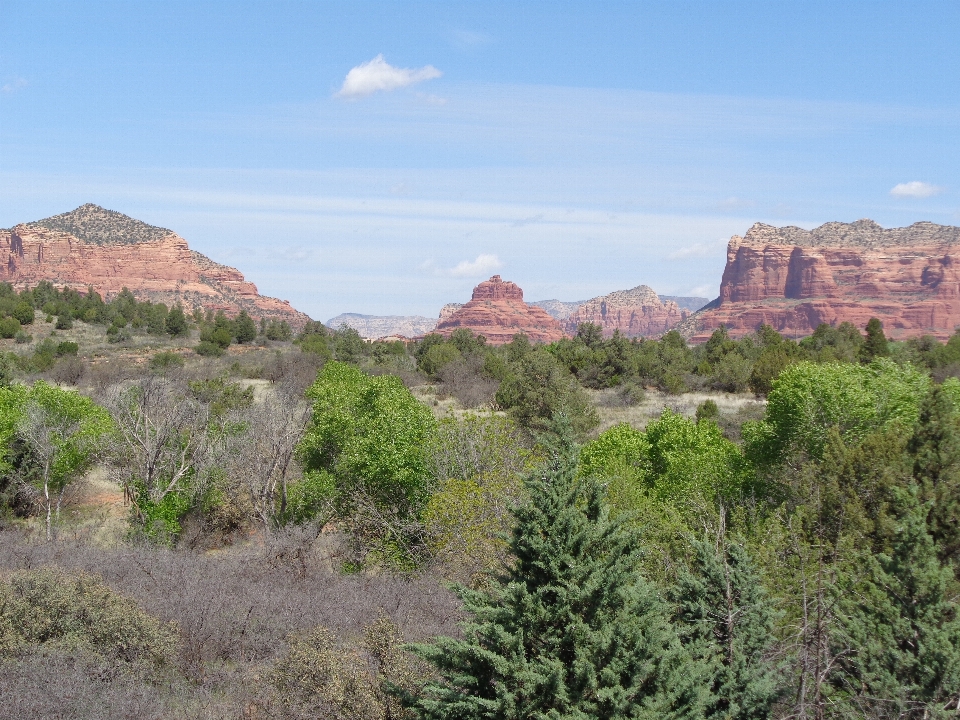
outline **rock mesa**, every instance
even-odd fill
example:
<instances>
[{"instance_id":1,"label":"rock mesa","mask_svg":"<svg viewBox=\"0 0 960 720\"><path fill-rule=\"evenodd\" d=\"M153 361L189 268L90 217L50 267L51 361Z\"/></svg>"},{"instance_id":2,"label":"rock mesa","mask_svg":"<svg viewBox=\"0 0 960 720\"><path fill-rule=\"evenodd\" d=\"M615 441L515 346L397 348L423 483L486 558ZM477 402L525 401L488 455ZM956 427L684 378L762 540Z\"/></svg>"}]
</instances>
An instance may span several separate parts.
<instances>
[{"instance_id":1,"label":"rock mesa","mask_svg":"<svg viewBox=\"0 0 960 720\"><path fill-rule=\"evenodd\" d=\"M661 335L686 319L690 312L678 306L677 302L662 299L649 286L641 285L629 290L617 291L606 295L594 298L580 305L578 309L563 321L564 328L570 334L575 334L579 324L588 322L601 326L606 337L612 336L616 330L628 337Z\"/></svg>"},{"instance_id":2,"label":"rock mesa","mask_svg":"<svg viewBox=\"0 0 960 720\"><path fill-rule=\"evenodd\" d=\"M904 228L885 229L866 218L850 224L831 222L809 231L796 227L777 228L757 222L743 237L733 236L729 242L719 298L683 324L682 331L695 342L704 340L722 323L737 337L752 331L765 322L786 335L807 336L821 323L835 325L847 320L862 328L872 316L881 319L886 335L894 339L929 334L945 339L960 323L960 228L920 222Z\"/></svg>"},{"instance_id":3,"label":"rock mesa","mask_svg":"<svg viewBox=\"0 0 960 720\"><path fill-rule=\"evenodd\" d=\"M564 332L559 323L544 310L524 302L522 289L514 283L503 281L498 274L474 287L471 301L454 310L448 305L434 331L448 338L457 328L466 328L486 337L488 343L498 345L510 342L515 334L524 333L533 342L549 343L564 338Z\"/></svg>"},{"instance_id":4,"label":"rock mesa","mask_svg":"<svg viewBox=\"0 0 960 720\"><path fill-rule=\"evenodd\" d=\"M9 282L19 289L34 286L43 280L84 292L90 287L105 297L111 297L127 286L139 299L172 305L178 301L189 311L196 307L224 311L231 316L244 309L252 316L286 321L298 328L309 318L285 301L260 295L255 285L247 281L238 270L215 262L190 248L185 240L172 231L152 226L117 212L88 204L70 212L0 231L0 281Z\"/></svg>"}]
</instances>

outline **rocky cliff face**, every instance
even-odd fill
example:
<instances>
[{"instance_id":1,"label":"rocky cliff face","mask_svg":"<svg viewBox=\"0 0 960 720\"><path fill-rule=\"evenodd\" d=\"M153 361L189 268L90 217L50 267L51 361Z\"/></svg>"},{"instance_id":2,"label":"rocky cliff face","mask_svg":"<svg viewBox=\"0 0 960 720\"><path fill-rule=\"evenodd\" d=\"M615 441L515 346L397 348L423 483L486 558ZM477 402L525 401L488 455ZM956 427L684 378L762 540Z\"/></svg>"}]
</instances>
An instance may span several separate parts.
<instances>
[{"instance_id":1,"label":"rocky cliff face","mask_svg":"<svg viewBox=\"0 0 960 720\"><path fill-rule=\"evenodd\" d=\"M435 331L448 338L457 328L467 328L486 337L489 344L498 345L510 342L516 333L525 333L532 342L552 342L564 338L564 332L559 323L542 309L523 302L523 292L515 283L503 281L498 274L474 287L471 301L451 312L449 304L444 310L450 312L445 318L443 312Z\"/></svg>"},{"instance_id":2,"label":"rocky cliff face","mask_svg":"<svg viewBox=\"0 0 960 720\"><path fill-rule=\"evenodd\" d=\"M180 301L188 311L195 307L210 308L234 315L244 308L251 316L283 320L298 328L309 318L292 307L288 302L260 295L255 285L247 281L238 270L215 262L200 253L190 250L186 241L170 230L151 226L119 213L89 204L64 214L0 231L0 281L9 282L19 289L33 286L42 280L81 291L91 287L106 298L127 287L139 298L172 305Z\"/></svg>"},{"instance_id":3,"label":"rocky cliff face","mask_svg":"<svg viewBox=\"0 0 960 720\"><path fill-rule=\"evenodd\" d=\"M828 223L810 231L795 227L778 228L757 223L742 237L734 236L729 243L719 299L685 323L684 329L694 342L704 339L722 323L736 336L753 331L761 323L767 323L786 335L808 336L820 323L837 324L847 320L861 327L873 316L882 320L887 336L895 339L929 333L942 338L950 335L960 323L960 228L921 222L905 228L885 229L869 219L850 223Z\"/></svg>"},{"instance_id":4,"label":"rocky cliff face","mask_svg":"<svg viewBox=\"0 0 960 720\"><path fill-rule=\"evenodd\" d=\"M605 336L609 337L619 330L621 334L631 337L661 335L685 319L690 314L687 310L680 308L676 302L662 300L649 286L641 285L633 289L618 291L592 299L584 303L563 321L564 328L571 335L576 333L579 324L587 322L602 326Z\"/></svg>"}]
</instances>

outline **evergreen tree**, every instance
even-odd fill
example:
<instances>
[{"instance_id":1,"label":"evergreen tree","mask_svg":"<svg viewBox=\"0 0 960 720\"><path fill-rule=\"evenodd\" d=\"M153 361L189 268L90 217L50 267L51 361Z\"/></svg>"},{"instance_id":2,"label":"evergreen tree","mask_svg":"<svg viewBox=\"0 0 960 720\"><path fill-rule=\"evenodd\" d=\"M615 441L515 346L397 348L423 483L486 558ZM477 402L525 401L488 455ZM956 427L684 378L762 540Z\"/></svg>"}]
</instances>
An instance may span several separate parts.
<instances>
[{"instance_id":1,"label":"evergreen tree","mask_svg":"<svg viewBox=\"0 0 960 720\"><path fill-rule=\"evenodd\" d=\"M674 622L682 641L692 657L706 665L710 673L709 694L704 717L730 720L761 720L771 716L772 706L778 695L776 668L769 661L768 653L774 639L772 633L774 614L758 575L745 549L738 544L729 544L719 550L707 541L694 542L695 557L691 569L682 573L670 594L676 608Z\"/></svg>"},{"instance_id":2,"label":"evergreen tree","mask_svg":"<svg viewBox=\"0 0 960 720\"><path fill-rule=\"evenodd\" d=\"M834 684L843 687L850 695L849 704L860 714L870 717L912 718L921 719L957 716L960 702L960 620L957 616L957 606L947 593L952 571L938 560L936 547L926 527L926 508L918 501L916 488L900 489L900 525L890 553L866 556L867 576L854 593L847 594L841 601L843 624L851 652L838 655L838 671L834 675Z\"/></svg>"},{"instance_id":3,"label":"evergreen tree","mask_svg":"<svg viewBox=\"0 0 960 720\"><path fill-rule=\"evenodd\" d=\"M690 661L669 622L668 612L652 586L636 573L638 540L622 523L609 519L602 486L592 478L578 479L568 421L553 450L554 459L544 475L526 480L532 501L515 511L517 523L511 540L512 567L496 588L488 593L460 590L472 620L464 625L465 639L439 638L434 644L416 646L415 651L435 665L441 680L428 684L419 696L405 695L405 702L418 718L488 719L702 718L703 681L700 665Z\"/></svg>"},{"instance_id":4,"label":"evergreen tree","mask_svg":"<svg viewBox=\"0 0 960 720\"><path fill-rule=\"evenodd\" d=\"M188 330L188 323L182 307L180 303L176 303L166 316L165 323L165 329L168 334L174 337L185 335Z\"/></svg>"},{"instance_id":5,"label":"evergreen tree","mask_svg":"<svg viewBox=\"0 0 960 720\"><path fill-rule=\"evenodd\" d=\"M960 419L954 409L953 401L945 388L936 385L921 406L920 416L907 448L914 459L913 473L920 487L921 499L929 503L928 528L939 550L942 561L950 560L956 562L960 557Z\"/></svg>"},{"instance_id":6,"label":"evergreen tree","mask_svg":"<svg viewBox=\"0 0 960 720\"><path fill-rule=\"evenodd\" d=\"M890 353L887 339L885 336L880 320L876 318L871 318L866 325L866 337L865 341L858 351L859 360L864 364L868 364L878 357L887 357Z\"/></svg>"},{"instance_id":7,"label":"evergreen tree","mask_svg":"<svg viewBox=\"0 0 960 720\"><path fill-rule=\"evenodd\" d=\"M245 310L241 310L237 317L233 320L233 326L234 336L239 344L242 344L253 341L257 335L256 325L254 321Z\"/></svg>"}]
</instances>

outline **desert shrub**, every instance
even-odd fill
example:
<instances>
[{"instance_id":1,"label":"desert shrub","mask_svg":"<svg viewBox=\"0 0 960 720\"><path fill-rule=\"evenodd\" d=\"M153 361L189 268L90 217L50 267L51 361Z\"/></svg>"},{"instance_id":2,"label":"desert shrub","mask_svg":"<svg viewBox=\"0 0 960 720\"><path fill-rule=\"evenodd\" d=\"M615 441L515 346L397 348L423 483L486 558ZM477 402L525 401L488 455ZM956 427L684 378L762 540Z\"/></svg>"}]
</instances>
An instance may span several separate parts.
<instances>
[{"instance_id":1,"label":"desert shrub","mask_svg":"<svg viewBox=\"0 0 960 720\"><path fill-rule=\"evenodd\" d=\"M510 508L524 499L522 477L539 463L540 457L524 440L522 432L510 419L500 416L481 416L469 414L460 419L445 418L439 425L430 453L430 467L438 485L423 511L422 518L426 529L430 550L445 576L466 584L476 585L485 582L487 574L497 569L505 556L505 539L512 521Z\"/></svg>"},{"instance_id":2,"label":"desert shrub","mask_svg":"<svg viewBox=\"0 0 960 720\"><path fill-rule=\"evenodd\" d=\"M197 354L206 357L221 357L224 353L224 349L222 345L209 341L203 340L193 349Z\"/></svg>"},{"instance_id":3,"label":"desert shrub","mask_svg":"<svg viewBox=\"0 0 960 720\"><path fill-rule=\"evenodd\" d=\"M55 644L68 648L88 648L108 658L131 663L142 662L161 665L171 661L176 649L175 630L146 613L132 601L113 592L100 578L83 573L72 574L52 568L16 572L0 588L0 649L5 645L8 652L23 645Z\"/></svg>"},{"instance_id":4,"label":"desert shrub","mask_svg":"<svg viewBox=\"0 0 960 720\"><path fill-rule=\"evenodd\" d=\"M15 340L17 344L25 344L29 343L33 341L33 337L21 330L15 334Z\"/></svg>"},{"instance_id":5,"label":"desert shrub","mask_svg":"<svg viewBox=\"0 0 960 720\"><path fill-rule=\"evenodd\" d=\"M716 421L719 417L719 409L715 401L711 399L707 399L698 405L695 416L697 422L708 420Z\"/></svg>"},{"instance_id":6,"label":"desert shrub","mask_svg":"<svg viewBox=\"0 0 960 720\"><path fill-rule=\"evenodd\" d=\"M386 683L398 689L416 690L425 680L425 665L403 650L403 637L398 627L382 612L380 617L364 629L362 640L356 644L338 641L326 627L318 626L304 636L291 635L286 653L273 665L268 677L272 690L271 705L280 709L284 718L330 718L336 720L381 720L405 717L404 712L397 697L384 692Z\"/></svg>"},{"instance_id":7,"label":"desert shrub","mask_svg":"<svg viewBox=\"0 0 960 720\"><path fill-rule=\"evenodd\" d=\"M162 372L184 367L185 362L183 356L178 353L170 351L163 351L153 356L150 361L150 366L153 370Z\"/></svg>"},{"instance_id":8,"label":"desert shrub","mask_svg":"<svg viewBox=\"0 0 960 720\"><path fill-rule=\"evenodd\" d=\"M61 330L65 330L73 328L73 319L71 315L67 314L62 314L57 317L56 324L56 329Z\"/></svg>"},{"instance_id":9,"label":"desert shrub","mask_svg":"<svg viewBox=\"0 0 960 720\"><path fill-rule=\"evenodd\" d=\"M78 343L70 341L63 341L58 343L55 352L56 357L61 357L70 355L74 356L78 355L79 347Z\"/></svg>"},{"instance_id":10,"label":"desert shrub","mask_svg":"<svg viewBox=\"0 0 960 720\"><path fill-rule=\"evenodd\" d=\"M34 307L29 303L25 301L19 301L15 307L12 314L15 319L22 325L28 325L34 323L35 313Z\"/></svg>"},{"instance_id":11,"label":"desert shrub","mask_svg":"<svg viewBox=\"0 0 960 720\"><path fill-rule=\"evenodd\" d=\"M419 369L430 377L437 377L439 372L447 365L462 359L462 354L453 344L445 343L432 345L423 355L418 364Z\"/></svg>"},{"instance_id":12,"label":"desert shrub","mask_svg":"<svg viewBox=\"0 0 960 720\"><path fill-rule=\"evenodd\" d=\"M289 352L283 353L279 351L264 363L262 377L280 386L289 387L292 394L301 395L317 378L317 374L326 362L326 358L320 354L309 352Z\"/></svg>"},{"instance_id":13,"label":"desert shrub","mask_svg":"<svg viewBox=\"0 0 960 720\"><path fill-rule=\"evenodd\" d=\"M0 337L8 339L13 338L21 331L21 324L15 317L4 317L0 319Z\"/></svg>"}]
</instances>

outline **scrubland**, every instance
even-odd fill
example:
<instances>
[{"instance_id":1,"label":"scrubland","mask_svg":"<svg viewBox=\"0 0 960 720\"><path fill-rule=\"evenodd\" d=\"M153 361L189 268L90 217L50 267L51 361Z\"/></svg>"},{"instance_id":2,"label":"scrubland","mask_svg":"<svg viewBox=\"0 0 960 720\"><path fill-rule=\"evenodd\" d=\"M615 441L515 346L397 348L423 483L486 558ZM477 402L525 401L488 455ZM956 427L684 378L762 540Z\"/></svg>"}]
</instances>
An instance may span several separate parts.
<instances>
[{"instance_id":1,"label":"scrubland","mask_svg":"<svg viewBox=\"0 0 960 720\"><path fill-rule=\"evenodd\" d=\"M310 324L295 335L288 328L120 299L110 302L45 286L21 295L0 286L0 415L0 715L5 717L208 718L595 717L776 718L823 717L947 717L960 699L960 628L956 605L960 516L960 338L887 343L879 326L826 328L797 344L766 328L738 341L721 332L694 349L673 332L658 340L605 339L593 325L552 346L531 346L523 336L498 349L467 332L410 343L366 343L353 331Z\"/></svg>"}]
</instances>

